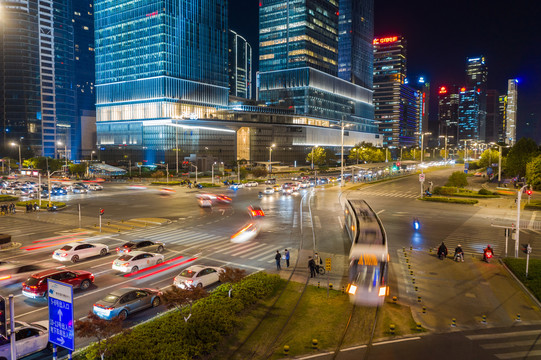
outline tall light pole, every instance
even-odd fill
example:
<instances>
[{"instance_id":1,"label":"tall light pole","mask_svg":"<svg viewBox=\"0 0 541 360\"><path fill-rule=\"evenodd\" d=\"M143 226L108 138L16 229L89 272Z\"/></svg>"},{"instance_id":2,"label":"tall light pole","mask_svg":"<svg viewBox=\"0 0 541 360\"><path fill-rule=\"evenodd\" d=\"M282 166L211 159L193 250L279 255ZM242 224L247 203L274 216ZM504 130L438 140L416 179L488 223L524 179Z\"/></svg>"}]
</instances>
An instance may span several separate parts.
<instances>
[{"instance_id":1,"label":"tall light pole","mask_svg":"<svg viewBox=\"0 0 541 360\"><path fill-rule=\"evenodd\" d=\"M418 132L414 134L421 135L421 163L423 163L424 159L424 136L426 135L430 135L433 133L429 132Z\"/></svg>"},{"instance_id":2,"label":"tall light pole","mask_svg":"<svg viewBox=\"0 0 541 360\"><path fill-rule=\"evenodd\" d=\"M67 151L67 143L63 143L59 141L58 143L57 141L57 145L60 146L64 145L64 151L65 163L66 169L65 168L66 173L68 170L68 166Z\"/></svg>"},{"instance_id":3,"label":"tall light pole","mask_svg":"<svg viewBox=\"0 0 541 360\"><path fill-rule=\"evenodd\" d=\"M342 119L341 122L341 181L340 186L343 187L344 187L345 183L344 174L344 130L345 125Z\"/></svg>"},{"instance_id":4,"label":"tall light pole","mask_svg":"<svg viewBox=\"0 0 541 360\"><path fill-rule=\"evenodd\" d=\"M22 168L22 163L21 152L21 148L20 144L18 144L14 142L13 143L12 141L11 146L18 146L19 160L19 170L23 169Z\"/></svg>"},{"instance_id":5,"label":"tall light pole","mask_svg":"<svg viewBox=\"0 0 541 360\"><path fill-rule=\"evenodd\" d=\"M276 145L274 143L270 146L269 147L269 174L273 173L272 172L272 151L273 149Z\"/></svg>"},{"instance_id":6,"label":"tall light pole","mask_svg":"<svg viewBox=\"0 0 541 360\"><path fill-rule=\"evenodd\" d=\"M402 146L401 148L400 146L400 159L402 162L403 156L403 149L407 147L406 146Z\"/></svg>"},{"instance_id":7,"label":"tall light pole","mask_svg":"<svg viewBox=\"0 0 541 360\"><path fill-rule=\"evenodd\" d=\"M176 174L178 177L179 169L179 159L178 142L178 126L175 126L175 144L176 162Z\"/></svg>"},{"instance_id":8,"label":"tall light pole","mask_svg":"<svg viewBox=\"0 0 541 360\"><path fill-rule=\"evenodd\" d=\"M491 144L498 146L499 150L498 169L498 186L502 185L501 184L501 165L502 153L503 147L508 147L508 145L504 146L492 142ZM490 164L489 165L490 167Z\"/></svg>"},{"instance_id":9,"label":"tall light pole","mask_svg":"<svg viewBox=\"0 0 541 360\"><path fill-rule=\"evenodd\" d=\"M519 232L520 234L520 218L521 198L522 194L524 190L524 189L528 187L528 185L523 185L518 192L517 197L517 217L516 224L515 245L515 258L519 257L518 256Z\"/></svg>"},{"instance_id":10,"label":"tall light pole","mask_svg":"<svg viewBox=\"0 0 541 360\"><path fill-rule=\"evenodd\" d=\"M440 138L444 138L445 140L445 145L444 149L445 153L445 161L447 162L448 157L447 152L448 137L449 138L454 138L454 136L442 135L438 137Z\"/></svg>"}]
</instances>

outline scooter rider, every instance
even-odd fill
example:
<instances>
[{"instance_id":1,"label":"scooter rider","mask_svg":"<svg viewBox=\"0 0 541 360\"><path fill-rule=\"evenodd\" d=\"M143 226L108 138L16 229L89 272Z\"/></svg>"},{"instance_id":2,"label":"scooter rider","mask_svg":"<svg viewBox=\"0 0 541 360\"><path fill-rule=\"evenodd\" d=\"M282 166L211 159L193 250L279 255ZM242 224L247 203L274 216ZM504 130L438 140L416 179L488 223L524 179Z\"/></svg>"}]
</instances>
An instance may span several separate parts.
<instances>
[{"instance_id":1,"label":"scooter rider","mask_svg":"<svg viewBox=\"0 0 541 360\"><path fill-rule=\"evenodd\" d=\"M462 248L460 244L458 244L458 245L455 249L454 260L457 261L462 260L460 261L464 262L464 253Z\"/></svg>"},{"instance_id":2,"label":"scooter rider","mask_svg":"<svg viewBox=\"0 0 541 360\"><path fill-rule=\"evenodd\" d=\"M493 250L490 245L487 245L487 248L484 249L483 259L486 263L493 255Z\"/></svg>"},{"instance_id":3,"label":"scooter rider","mask_svg":"<svg viewBox=\"0 0 541 360\"><path fill-rule=\"evenodd\" d=\"M445 242L442 242L438 249L438 251L437 253L439 258L442 260L447 256L448 252L447 248L444 243Z\"/></svg>"}]
</instances>

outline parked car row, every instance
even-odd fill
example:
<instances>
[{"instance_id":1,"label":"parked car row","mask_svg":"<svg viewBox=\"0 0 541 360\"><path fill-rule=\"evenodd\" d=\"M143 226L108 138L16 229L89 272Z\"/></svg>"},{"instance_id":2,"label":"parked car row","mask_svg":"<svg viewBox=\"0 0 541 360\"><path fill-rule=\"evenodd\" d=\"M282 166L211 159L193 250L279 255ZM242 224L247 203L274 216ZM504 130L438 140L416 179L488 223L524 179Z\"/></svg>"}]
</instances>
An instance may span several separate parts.
<instances>
[{"instance_id":1,"label":"parked car row","mask_svg":"<svg viewBox=\"0 0 541 360\"><path fill-rule=\"evenodd\" d=\"M36 198L40 192L42 197L46 197L49 196L49 189L46 183L41 184L41 186L37 183L33 181L0 181L0 194L3 194ZM52 196L57 196L66 195L70 192L74 194L83 194L92 191L98 191L103 190L103 186L96 183L87 183L79 182L71 184L57 182L53 182L50 192Z\"/></svg>"}]
</instances>

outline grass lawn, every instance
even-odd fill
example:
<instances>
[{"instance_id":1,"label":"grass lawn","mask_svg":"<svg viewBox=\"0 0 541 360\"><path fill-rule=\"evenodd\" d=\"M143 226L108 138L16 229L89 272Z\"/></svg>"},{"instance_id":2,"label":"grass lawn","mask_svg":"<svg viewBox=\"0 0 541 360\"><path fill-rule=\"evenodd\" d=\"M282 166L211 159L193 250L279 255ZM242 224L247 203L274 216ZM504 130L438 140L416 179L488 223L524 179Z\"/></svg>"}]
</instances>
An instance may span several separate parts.
<instances>
[{"instance_id":1,"label":"grass lawn","mask_svg":"<svg viewBox=\"0 0 541 360\"><path fill-rule=\"evenodd\" d=\"M333 351L336 347L345 328L352 307L348 295L335 290L329 292L328 298L326 288L308 287L292 318L284 330L280 333L290 313L300 296L304 284L292 282L288 284L284 294L278 301L277 306L242 348L238 352L234 353L238 346L256 326L285 285L285 280L278 291L270 298L256 306L249 312L244 315L237 333L226 339L221 347L222 350L212 355L212 359L262 359L271 354L272 359L284 358L283 349L285 344L290 347L289 356L296 356L306 354L317 353L312 348L311 343L312 339L318 339L319 351ZM415 325L409 307L390 303L390 299L380 310L379 318L375 334L376 338L389 337L389 324L393 323L396 327L396 335L402 335L416 332ZM358 307L355 311L347 334L344 340L343 348L368 343L372 329L376 308ZM269 348L278 334L280 335L272 349Z\"/></svg>"},{"instance_id":2,"label":"grass lawn","mask_svg":"<svg viewBox=\"0 0 541 360\"><path fill-rule=\"evenodd\" d=\"M541 299L541 260L537 259L530 259L529 264L528 277L526 278L525 270L526 268L526 259L506 258L503 261L515 275L532 293L537 299Z\"/></svg>"},{"instance_id":3,"label":"grass lawn","mask_svg":"<svg viewBox=\"0 0 541 360\"><path fill-rule=\"evenodd\" d=\"M9 195L0 195L0 202L7 201L17 201L18 199L18 197Z\"/></svg>"}]
</instances>

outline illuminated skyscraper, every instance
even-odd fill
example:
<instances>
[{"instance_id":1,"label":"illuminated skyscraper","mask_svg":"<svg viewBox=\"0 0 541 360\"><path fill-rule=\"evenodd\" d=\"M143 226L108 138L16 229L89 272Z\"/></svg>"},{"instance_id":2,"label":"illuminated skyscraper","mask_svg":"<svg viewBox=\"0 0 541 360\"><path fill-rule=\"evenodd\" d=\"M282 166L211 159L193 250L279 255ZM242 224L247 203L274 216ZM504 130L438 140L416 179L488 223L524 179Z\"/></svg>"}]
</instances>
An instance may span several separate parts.
<instances>
[{"instance_id":1,"label":"illuminated skyscraper","mask_svg":"<svg viewBox=\"0 0 541 360\"><path fill-rule=\"evenodd\" d=\"M500 119L499 112L499 95L497 90L490 89L486 91L487 103L486 127L485 140L486 143L497 142L499 138Z\"/></svg>"},{"instance_id":2,"label":"illuminated skyscraper","mask_svg":"<svg viewBox=\"0 0 541 360\"><path fill-rule=\"evenodd\" d=\"M507 105L506 110L505 133L505 143L511 145L511 146L515 144L517 140L516 137L517 115L518 91L517 87L518 85L518 79L508 79Z\"/></svg>"},{"instance_id":3,"label":"illuminated skyscraper","mask_svg":"<svg viewBox=\"0 0 541 360\"><path fill-rule=\"evenodd\" d=\"M257 82L257 98L269 105L281 105L293 108L296 114L311 116L335 122L344 120L353 125L347 129L376 134L378 129L373 120L372 91L337 77L338 71L338 0L261 0L259 10L260 29L259 34L259 63L260 69Z\"/></svg>"},{"instance_id":4,"label":"illuminated skyscraper","mask_svg":"<svg viewBox=\"0 0 541 360\"><path fill-rule=\"evenodd\" d=\"M460 90L459 101L458 134L459 136L458 141L469 140L473 140L475 141L480 140L479 105L480 101L479 100L480 92L475 89L468 89L463 86Z\"/></svg>"},{"instance_id":5,"label":"illuminated skyscraper","mask_svg":"<svg viewBox=\"0 0 541 360\"><path fill-rule=\"evenodd\" d=\"M447 136L447 145L453 145L457 144L458 134L458 119L459 97L459 93L457 87L453 85L454 86L441 86L438 91L438 102L439 132L439 136ZM443 139L442 145L445 140Z\"/></svg>"},{"instance_id":6,"label":"illuminated skyscraper","mask_svg":"<svg viewBox=\"0 0 541 360\"><path fill-rule=\"evenodd\" d=\"M460 117L459 132L460 140L464 140L463 135L474 140L484 141L486 136L486 117L487 113L486 106L486 95L488 70L484 56L472 58L467 58L466 75L466 91L461 91L460 101L465 100L464 104L460 104L461 113ZM475 115L475 119L470 117ZM477 126L476 130L472 129Z\"/></svg>"},{"instance_id":7,"label":"illuminated skyscraper","mask_svg":"<svg viewBox=\"0 0 541 360\"><path fill-rule=\"evenodd\" d=\"M23 149L28 150L27 155L66 156L71 157L70 144L71 131L76 124L76 96L74 88L74 52L72 16L72 0L20 0L2 4L2 19L0 27L0 127L2 134L2 146L7 148L11 141L22 144ZM64 154L64 144L68 144L68 153Z\"/></svg>"},{"instance_id":8,"label":"illuminated skyscraper","mask_svg":"<svg viewBox=\"0 0 541 360\"><path fill-rule=\"evenodd\" d=\"M161 0L94 0L95 19L96 85L97 108L96 112L98 144L112 152L117 151L119 146L126 150L145 148L145 158L152 162L158 158L163 159L166 150L172 152L178 142L178 131L171 123L171 119L183 119L212 118L218 109L228 107L228 33L227 0L183 1ZM213 136L198 130L188 132L189 144L197 144L206 136Z\"/></svg>"},{"instance_id":9,"label":"illuminated skyscraper","mask_svg":"<svg viewBox=\"0 0 541 360\"><path fill-rule=\"evenodd\" d=\"M499 128L498 133L499 135L498 142L502 142L505 143L506 121L507 99L507 95L500 95L498 99L498 103L499 123Z\"/></svg>"},{"instance_id":10,"label":"illuminated skyscraper","mask_svg":"<svg viewBox=\"0 0 541 360\"><path fill-rule=\"evenodd\" d=\"M228 69L229 75L229 94L237 97L248 98L248 99L252 97L252 48L245 38L244 38L232 30L229 30L229 65Z\"/></svg>"},{"instance_id":11,"label":"illuminated skyscraper","mask_svg":"<svg viewBox=\"0 0 541 360\"><path fill-rule=\"evenodd\" d=\"M384 146L394 147L411 146L416 145L418 139L415 134L418 130L419 120L415 124L405 116L409 111L404 108L412 103L411 96L404 98L402 95L412 93L404 87L409 87L406 83L406 40L400 36L373 39L374 63L374 95L375 119L379 124L379 130L383 137Z\"/></svg>"},{"instance_id":12,"label":"illuminated skyscraper","mask_svg":"<svg viewBox=\"0 0 541 360\"><path fill-rule=\"evenodd\" d=\"M339 5L339 32L338 55L338 76L343 79L354 83L371 90L373 86L373 46L372 46L374 27L374 0L340 0Z\"/></svg>"}]
</instances>

